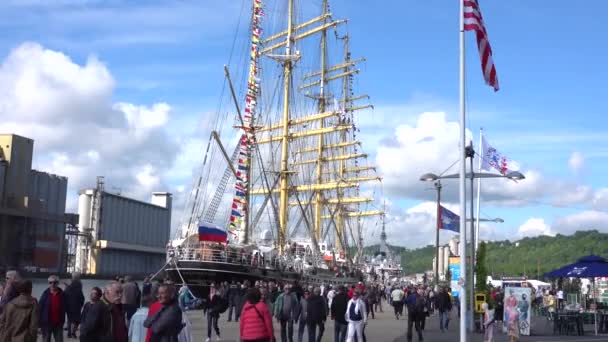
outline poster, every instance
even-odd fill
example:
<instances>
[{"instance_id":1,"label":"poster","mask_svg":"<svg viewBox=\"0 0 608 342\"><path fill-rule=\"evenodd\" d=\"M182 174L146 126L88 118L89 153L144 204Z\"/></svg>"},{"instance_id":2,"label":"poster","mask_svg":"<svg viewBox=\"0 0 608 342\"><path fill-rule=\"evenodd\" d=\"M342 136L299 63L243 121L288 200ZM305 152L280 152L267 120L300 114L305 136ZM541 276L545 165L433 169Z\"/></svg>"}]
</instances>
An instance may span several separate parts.
<instances>
[{"instance_id":1,"label":"poster","mask_svg":"<svg viewBox=\"0 0 608 342\"><path fill-rule=\"evenodd\" d=\"M459 296L460 288L460 284L459 286L458 281L460 277L460 257L450 257L449 260L448 267L451 274L450 285L450 286L452 290L452 296Z\"/></svg>"},{"instance_id":2,"label":"poster","mask_svg":"<svg viewBox=\"0 0 608 342\"><path fill-rule=\"evenodd\" d=\"M520 335L530 336L531 298L531 288L523 287L505 287L504 308L504 316L503 332L513 337L513 333Z\"/></svg>"}]
</instances>

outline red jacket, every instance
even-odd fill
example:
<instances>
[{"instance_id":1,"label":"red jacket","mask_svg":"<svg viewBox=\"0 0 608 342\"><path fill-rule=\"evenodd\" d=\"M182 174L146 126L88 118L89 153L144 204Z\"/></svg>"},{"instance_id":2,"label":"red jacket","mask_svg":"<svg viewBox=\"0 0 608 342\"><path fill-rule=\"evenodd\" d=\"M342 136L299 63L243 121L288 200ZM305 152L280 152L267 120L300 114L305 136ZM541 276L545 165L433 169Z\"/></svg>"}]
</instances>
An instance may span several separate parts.
<instances>
[{"instance_id":1,"label":"red jacket","mask_svg":"<svg viewBox=\"0 0 608 342\"><path fill-rule=\"evenodd\" d=\"M254 305L248 302L246 302L242 310L240 318L240 335L241 341L269 338L274 341L272 321L272 317L265 303L263 302L259 302Z\"/></svg>"},{"instance_id":2,"label":"red jacket","mask_svg":"<svg viewBox=\"0 0 608 342\"><path fill-rule=\"evenodd\" d=\"M148 317L150 317L153 315L162 308L162 304L160 302L156 301L149 307ZM146 333L146 337L145 341L147 342L150 342L151 340L152 332L150 328L148 328Z\"/></svg>"}]
</instances>

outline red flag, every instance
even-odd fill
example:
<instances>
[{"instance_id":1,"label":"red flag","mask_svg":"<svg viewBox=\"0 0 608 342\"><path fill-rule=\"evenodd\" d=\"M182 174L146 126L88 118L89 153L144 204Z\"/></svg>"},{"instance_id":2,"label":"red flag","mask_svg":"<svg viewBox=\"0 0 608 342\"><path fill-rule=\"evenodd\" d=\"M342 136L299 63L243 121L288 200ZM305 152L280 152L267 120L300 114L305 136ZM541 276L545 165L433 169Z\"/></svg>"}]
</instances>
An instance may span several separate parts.
<instances>
[{"instance_id":1,"label":"red flag","mask_svg":"<svg viewBox=\"0 0 608 342\"><path fill-rule=\"evenodd\" d=\"M481 60L482 71L484 75L485 83L494 88L495 92L499 90L499 85L496 73L496 69L493 61L491 48L479 6L478 0L464 0L464 31L475 31L476 35L478 48Z\"/></svg>"}]
</instances>

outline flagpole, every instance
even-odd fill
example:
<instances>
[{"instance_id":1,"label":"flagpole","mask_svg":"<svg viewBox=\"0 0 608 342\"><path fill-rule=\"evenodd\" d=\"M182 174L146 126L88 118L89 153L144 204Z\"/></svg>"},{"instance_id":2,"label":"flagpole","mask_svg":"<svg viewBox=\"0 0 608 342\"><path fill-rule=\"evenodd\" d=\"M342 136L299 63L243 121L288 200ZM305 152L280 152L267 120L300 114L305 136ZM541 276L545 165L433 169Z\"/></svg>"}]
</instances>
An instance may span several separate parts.
<instances>
[{"instance_id":1,"label":"flagpole","mask_svg":"<svg viewBox=\"0 0 608 342\"><path fill-rule=\"evenodd\" d=\"M479 249L478 248L479 240L479 233L480 211L480 204L481 182L481 178L478 178L477 197L476 209L476 213L475 220L476 218L475 235L475 250ZM484 157L484 150L482 145L483 133L483 128L480 128L479 145L479 151L480 151L479 155L478 172L481 173L483 159ZM485 281L486 280L480 280Z\"/></svg>"},{"instance_id":2,"label":"flagpole","mask_svg":"<svg viewBox=\"0 0 608 342\"><path fill-rule=\"evenodd\" d=\"M459 245L460 253L460 277L459 281L462 285L459 292L460 298L460 342L466 342L467 336L466 331L467 305L466 276L466 197L465 180L466 176L465 127L466 122L465 109L465 47L464 24L464 0L459 0L459 48L460 52L459 61L459 87L460 121L460 141L459 145L460 161L459 190L460 225L460 236L461 240Z\"/></svg>"},{"instance_id":3,"label":"flagpole","mask_svg":"<svg viewBox=\"0 0 608 342\"><path fill-rule=\"evenodd\" d=\"M435 268L435 273L434 277L435 281L435 291L438 291L439 281L439 232L441 225L441 190L442 186L440 180L435 181L435 187L437 191L437 209L436 232L436 248L435 253L436 257Z\"/></svg>"}]
</instances>

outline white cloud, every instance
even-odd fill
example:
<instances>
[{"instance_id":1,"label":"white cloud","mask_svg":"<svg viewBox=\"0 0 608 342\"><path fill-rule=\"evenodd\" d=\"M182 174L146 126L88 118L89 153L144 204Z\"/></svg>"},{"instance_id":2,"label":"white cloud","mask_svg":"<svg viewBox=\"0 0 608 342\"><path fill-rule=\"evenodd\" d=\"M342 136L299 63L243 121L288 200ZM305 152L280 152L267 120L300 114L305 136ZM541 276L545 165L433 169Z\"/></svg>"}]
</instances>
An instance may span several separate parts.
<instances>
[{"instance_id":1,"label":"white cloud","mask_svg":"<svg viewBox=\"0 0 608 342\"><path fill-rule=\"evenodd\" d=\"M570 166L571 171L577 174L583 169L585 163L585 159L582 153L576 151L572 153L568 162L569 168Z\"/></svg>"},{"instance_id":2,"label":"white cloud","mask_svg":"<svg viewBox=\"0 0 608 342\"><path fill-rule=\"evenodd\" d=\"M552 225L552 230L558 233L565 234L571 234L580 230L590 230L594 229L603 232L608 232L608 213L598 211L588 210L566 216L556 218Z\"/></svg>"},{"instance_id":3,"label":"white cloud","mask_svg":"<svg viewBox=\"0 0 608 342\"><path fill-rule=\"evenodd\" d=\"M179 141L167 132L172 110L166 102L148 105L124 103L112 104L112 97L115 84L108 68L95 57L89 57L84 64L78 64L62 53L47 49L36 43L23 43L9 53L0 66L0 131L26 136L35 140L34 168L68 177L68 210L76 210L76 194L79 189L94 186L96 176L105 175L108 188L120 188L123 194L147 201L152 191L172 191L169 185L169 173L180 151Z\"/></svg>"},{"instance_id":4,"label":"white cloud","mask_svg":"<svg viewBox=\"0 0 608 342\"><path fill-rule=\"evenodd\" d=\"M551 229L551 227L541 218L530 218L520 226L517 233L519 237L523 238L524 237L532 237L541 235L554 236L555 234Z\"/></svg>"},{"instance_id":5,"label":"white cloud","mask_svg":"<svg viewBox=\"0 0 608 342\"><path fill-rule=\"evenodd\" d=\"M599 210L603 210L608 211L608 188L600 188L594 193L592 202L593 206L594 209Z\"/></svg>"}]
</instances>

